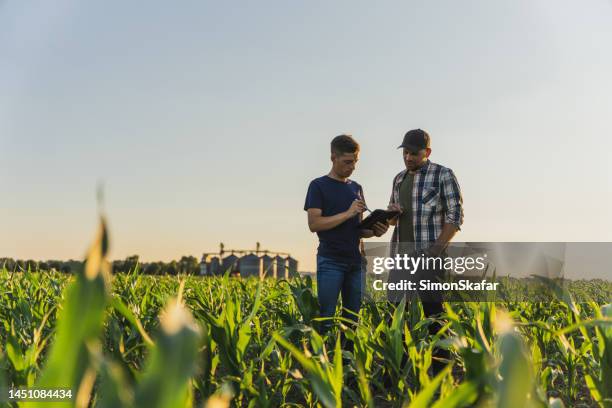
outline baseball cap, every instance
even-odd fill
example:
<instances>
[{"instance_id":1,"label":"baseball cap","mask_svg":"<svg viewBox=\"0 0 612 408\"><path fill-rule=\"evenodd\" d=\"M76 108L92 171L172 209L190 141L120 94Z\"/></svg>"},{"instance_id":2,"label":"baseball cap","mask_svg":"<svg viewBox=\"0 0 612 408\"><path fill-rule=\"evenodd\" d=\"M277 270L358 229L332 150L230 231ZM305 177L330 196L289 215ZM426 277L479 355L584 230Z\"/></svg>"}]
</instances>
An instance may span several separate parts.
<instances>
[{"instance_id":1,"label":"baseball cap","mask_svg":"<svg viewBox=\"0 0 612 408\"><path fill-rule=\"evenodd\" d=\"M429 134L425 131L421 129L414 129L407 132L404 137L402 144L397 148L406 148L412 151L418 151L430 147L430 139Z\"/></svg>"}]
</instances>

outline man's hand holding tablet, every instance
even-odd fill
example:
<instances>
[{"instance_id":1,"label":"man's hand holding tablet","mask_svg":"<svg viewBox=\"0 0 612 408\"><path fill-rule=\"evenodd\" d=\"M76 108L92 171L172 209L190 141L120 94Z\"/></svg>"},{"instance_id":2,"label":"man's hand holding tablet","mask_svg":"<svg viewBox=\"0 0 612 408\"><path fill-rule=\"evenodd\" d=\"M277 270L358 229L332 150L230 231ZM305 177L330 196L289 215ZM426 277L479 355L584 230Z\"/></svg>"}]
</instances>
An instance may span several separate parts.
<instances>
[{"instance_id":1,"label":"man's hand holding tablet","mask_svg":"<svg viewBox=\"0 0 612 408\"><path fill-rule=\"evenodd\" d=\"M388 221L391 219L396 217L400 213L397 211L392 211L386 210L379 209L375 210L359 224L359 229L368 229L373 230L376 236L379 236L385 233L388 228ZM377 233L380 232L380 235Z\"/></svg>"}]
</instances>

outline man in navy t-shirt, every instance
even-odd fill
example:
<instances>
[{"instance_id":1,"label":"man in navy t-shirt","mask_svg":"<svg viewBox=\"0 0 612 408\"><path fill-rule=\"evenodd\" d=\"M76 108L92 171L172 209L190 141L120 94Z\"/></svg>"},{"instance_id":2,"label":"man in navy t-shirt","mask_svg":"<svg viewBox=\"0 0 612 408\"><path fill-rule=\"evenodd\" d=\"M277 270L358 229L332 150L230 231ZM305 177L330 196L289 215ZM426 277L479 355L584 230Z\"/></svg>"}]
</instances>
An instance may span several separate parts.
<instances>
[{"instance_id":1,"label":"man in navy t-shirt","mask_svg":"<svg viewBox=\"0 0 612 408\"><path fill-rule=\"evenodd\" d=\"M317 233L320 242L317 255L317 292L321 310L321 317L334 317L338 298L341 292L345 317L355 320L360 308L365 275L360 248L361 238L380 237L388 230L388 224L378 223L370 230L359 229L361 214L366 208L362 186L348 178L355 169L359 153L359 144L349 135L341 135L334 138L331 143L331 153L332 169L328 174L313 180L309 186L304 208L308 213L308 224L311 231ZM325 332L331 325L327 321L322 327Z\"/></svg>"}]
</instances>

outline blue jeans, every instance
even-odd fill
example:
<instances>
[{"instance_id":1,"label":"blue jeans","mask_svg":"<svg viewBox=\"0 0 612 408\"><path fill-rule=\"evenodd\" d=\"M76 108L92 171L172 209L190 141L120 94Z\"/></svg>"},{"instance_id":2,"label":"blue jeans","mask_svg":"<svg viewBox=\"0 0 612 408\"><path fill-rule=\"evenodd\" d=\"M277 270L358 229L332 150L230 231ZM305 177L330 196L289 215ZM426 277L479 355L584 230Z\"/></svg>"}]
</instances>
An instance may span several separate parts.
<instances>
[{"instance_id":1,"label":"blue jeans","mask_svg":"<svg viewBox=\"0 0 612 408\"><path fill-rule=\"evenodd\" d=\"M317 256L317 293L320 306L320 317L334 317L339 294L342 293L342 301L343 307L354 313L343 312L343 317L357 321L357 317L355 314L359 313L365 281L365 270L362 261L343 261L327 257ZM326 332L331 326L331 321L322 321L321 331Z\"/></svg>"}]
</instances>

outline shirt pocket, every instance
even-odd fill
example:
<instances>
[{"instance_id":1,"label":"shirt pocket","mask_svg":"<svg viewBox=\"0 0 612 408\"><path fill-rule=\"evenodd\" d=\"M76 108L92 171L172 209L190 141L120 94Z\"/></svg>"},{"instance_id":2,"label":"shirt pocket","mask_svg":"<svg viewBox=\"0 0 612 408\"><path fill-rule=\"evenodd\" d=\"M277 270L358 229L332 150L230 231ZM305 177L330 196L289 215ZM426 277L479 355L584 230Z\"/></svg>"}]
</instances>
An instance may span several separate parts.
<instances>
[{"instance_id":1,"label":"shirt pocket","mask_svg":"<svg viewBox=\"0 0 612 408\"><path fill-rule=\"evenodd\" d=\"M429 188L424 188L422 193L421 202L425 210L429 210L434 211L438 207L439 199L439 190L433 187Z\"/></svg>"}]
</instances>

